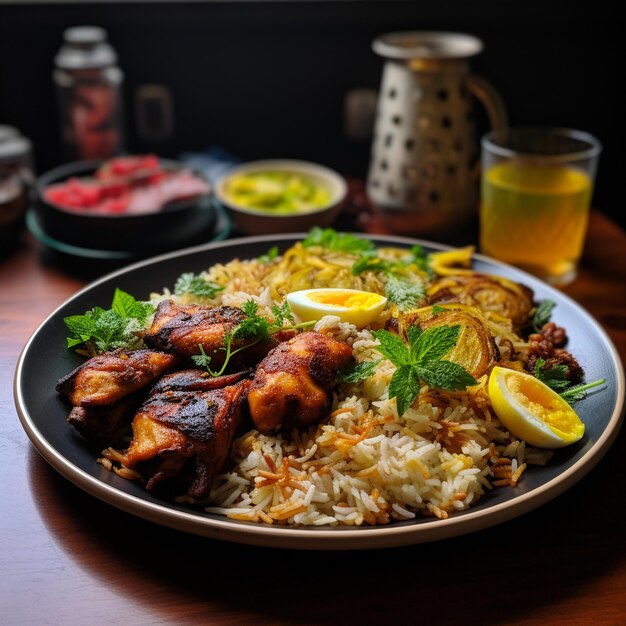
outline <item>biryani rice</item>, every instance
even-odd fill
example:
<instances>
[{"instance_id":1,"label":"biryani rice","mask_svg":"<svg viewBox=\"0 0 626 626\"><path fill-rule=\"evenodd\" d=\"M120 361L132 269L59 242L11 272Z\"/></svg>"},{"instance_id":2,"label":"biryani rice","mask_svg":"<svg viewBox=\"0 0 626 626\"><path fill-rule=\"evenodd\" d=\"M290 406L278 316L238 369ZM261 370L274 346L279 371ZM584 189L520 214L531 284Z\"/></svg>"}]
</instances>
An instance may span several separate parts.
<instances>
[{"instance_id":1,"label":"biryani rice","mask_svg":"<svg viewBox=\"0 0 626 626\"><path fill-rule=\"evenodd\" d=\"M304 431L280 432L271 436L251 430L234 441L227 470L214 480L207 511L234 519L296 525L375 525L427 515L444 519L454 512L465 510L495 486L516 485L528 463L544 464L552 453L530 448L512 436L496 418L488 402L485 377L467 391L450 393L423 386L418 399L401 417L397 413L395 399L389 399L389 384L396 367L376 350L378 342L368 328L361 330L330 315L317 322L315 331L326 333L351 345L355 362L379 361L372 376L359 384L342 383L335 390L331 412L327 420ZM224 287L207 304L239 306L252 298L259 306L259 313L271 315L270 306L281 303L290 287L340 286L381 291L382 287L372 279L349 279L348 262L337 254L330 260L319 251L312 251L318 262L312 270L303 259L300 243L282 257L270 263L237 260L214 266L201 276ZM504 354L525 349L525 343L513 333L507 319L490 317L490 327ZM171 298L182 304L198 300L165 292L152 297L154 301Z\"/></svg>"}]
</instances>

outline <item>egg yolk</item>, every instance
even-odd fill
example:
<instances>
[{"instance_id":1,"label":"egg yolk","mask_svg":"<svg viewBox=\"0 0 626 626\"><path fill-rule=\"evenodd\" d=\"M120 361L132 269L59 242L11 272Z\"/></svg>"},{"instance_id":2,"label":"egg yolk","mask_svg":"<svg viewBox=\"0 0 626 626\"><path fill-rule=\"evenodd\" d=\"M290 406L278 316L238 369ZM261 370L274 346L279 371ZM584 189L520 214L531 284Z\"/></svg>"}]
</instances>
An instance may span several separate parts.
<instances>
[{"instance_id":1,"label":"egg yolk","mask_svg":"<svg viewBox=\"0 0 626 626\"><path fill-rule=\"evenodd\" d=\"M372 293L331 292L322 292L312 293L307 296L310 301L325 305L348 308L355 310L367 310L379 303L382 298L380 295Z\"/></svg>"},{"instance_id":2,"label":"egg yolk","mask_svg":"<svg viewBox=\"0 0 626 626\"><path fill-rule=\"evenodd\" d=\"M524 379L518 376L512 375L506 378L506 385L512 395L518 403L526 408L533 414L537 416L541 421L558 430L568 432L571 428L571 414L556 406L549 394L540 386L536 384L531 380Z\"/></svg>"}]
</instances>

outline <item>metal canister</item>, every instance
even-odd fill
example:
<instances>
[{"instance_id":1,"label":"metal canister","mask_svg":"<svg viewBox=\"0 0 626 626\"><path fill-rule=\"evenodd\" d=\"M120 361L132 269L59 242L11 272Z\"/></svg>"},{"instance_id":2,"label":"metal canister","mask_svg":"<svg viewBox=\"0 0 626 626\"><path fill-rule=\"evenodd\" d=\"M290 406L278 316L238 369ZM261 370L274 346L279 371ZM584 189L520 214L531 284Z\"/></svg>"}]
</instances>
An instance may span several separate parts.
<instances>
[{"instance_id":1,"label":"metal canister","mask_svg":"<svg viewBox=\"0 0 626 626\"><path fill-rule=\"evenodd\" d=\"M373 42L373 50L386 59L379 96L377 118L367 185L369 199L383 214L390 229L400 234L430 234L458 228L466 222L477 204L478 182L478 142L475 131L472 95L478 98L486 108L491 126L496 129L506 126L506 111L496 91L485 80L470 73L469 59L482 50L482 42L474 36L457 33L427 32L399 32L381 36Z\"/></svg>"}]
</instances>

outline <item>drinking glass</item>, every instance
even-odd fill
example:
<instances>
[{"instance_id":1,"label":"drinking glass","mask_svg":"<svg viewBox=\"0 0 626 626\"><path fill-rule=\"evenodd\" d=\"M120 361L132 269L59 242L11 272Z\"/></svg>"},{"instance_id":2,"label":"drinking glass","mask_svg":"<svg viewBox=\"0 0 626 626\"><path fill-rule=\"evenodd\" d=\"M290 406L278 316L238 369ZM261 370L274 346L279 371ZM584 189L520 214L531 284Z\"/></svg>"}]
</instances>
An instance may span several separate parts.
<instances>
[{"instance_id":1,"label":"drinking glass","mask_svg":"<svg viewBox=\"0 0 626 626\"><path fill-rule=\"evenodd\" d=\"M576 267L582 252L586 232L595 174L602 147L598 140L587 132L557 128L509 128L490 132L482 138L482 174L480 220L480 247L484 254L522 268L554 285L561 286L570 282L576 277Z\"/></svg>"}]
</instances>

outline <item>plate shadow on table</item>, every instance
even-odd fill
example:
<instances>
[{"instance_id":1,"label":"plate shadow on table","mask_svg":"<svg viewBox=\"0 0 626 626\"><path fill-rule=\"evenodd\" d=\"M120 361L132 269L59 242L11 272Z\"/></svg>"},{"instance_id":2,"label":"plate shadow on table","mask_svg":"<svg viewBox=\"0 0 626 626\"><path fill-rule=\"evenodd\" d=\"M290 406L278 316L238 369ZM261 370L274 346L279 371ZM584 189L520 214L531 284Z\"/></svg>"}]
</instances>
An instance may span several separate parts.
<instances>
[{"instance_id":1,"label":"plate shadow on table","mask_svg":"<svg viewBox=\"0 0 626 626\"><path fill-rule=\"evenodd\" d=\"M428 544L373 551L328 552L288 551L220 542L182 533L136 518L93 498L61 477L31 449L28 464L33 497L42 518L63 551L83 570L120 594L145 607L146 612L164 621L176 618L179 624L202 621L217 610L223 623L245 623L342 624L405 623L413 610L421 622L500 624L522 617L531 618L535 611L573 599L586 587L598 587L604 574L620 565L625 558L621 516L589 502L614 503L615 476L623 475L622 466L626 446L622 436L599 465L573 489L540 508L501 525L464 536Z\"/></svg>"}]
</instances>

